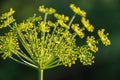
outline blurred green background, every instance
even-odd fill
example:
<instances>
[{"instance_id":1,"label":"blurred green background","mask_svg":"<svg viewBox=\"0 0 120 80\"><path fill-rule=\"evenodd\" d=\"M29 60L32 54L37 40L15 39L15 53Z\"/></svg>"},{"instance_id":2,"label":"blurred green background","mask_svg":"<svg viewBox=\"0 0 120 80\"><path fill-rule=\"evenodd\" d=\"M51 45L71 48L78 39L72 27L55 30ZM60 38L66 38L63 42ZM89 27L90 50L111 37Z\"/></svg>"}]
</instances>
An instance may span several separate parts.
<instances>
[{"instance_id":1,"label":"blurred green background","mask_svg":"<svg viewBox=\"0 0 120 80\"><path fill-rule=\"evenodd\" d=\"M14 16L18 22L22 21L22 20L27 18L35 13L38 13L38 9L39 5L44 5L47 7L52 7L57 9L57 12L62 13L63 13L66 15L72 16L72 11L70 11L69 6L70 3L73 3L80 7L87 12L87 15L90 20L90 21L97 29L99 28L103 28L103 26L106 30L106 31L110 33L111 46L107 47L105 47L101 46L99 51L96 55L95 53L96 58L95 59L95 63L91 66L83 66L77 62L77 64L72 66L71 68L67 68L62 66L50 70L46 70L44 74L44 80L120 80L120 35L120 0L0 0L0 14L1 14L9 10L9 8L12 8L17 11L16 12ZM17 63L13 61L8 59L4 61L0 57L0 80L38 80L38 76L37 71L33 69L23 65Z\"/></svg>"}]
</instances>

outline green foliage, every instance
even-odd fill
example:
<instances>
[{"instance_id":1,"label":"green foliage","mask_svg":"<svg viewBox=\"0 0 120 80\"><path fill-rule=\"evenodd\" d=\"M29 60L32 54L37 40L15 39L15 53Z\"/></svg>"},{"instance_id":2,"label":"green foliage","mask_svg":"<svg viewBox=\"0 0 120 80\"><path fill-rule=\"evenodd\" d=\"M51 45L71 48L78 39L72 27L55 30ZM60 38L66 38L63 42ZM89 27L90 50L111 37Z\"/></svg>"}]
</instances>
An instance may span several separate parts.
<instances>
[{"instance_id":1,"label":"green foliage","mask_svg":"<svg viewBox=\"0 0 120 80\"><path fill-rule=\"evenodd\" d=\"M53 68L62 65L66 66L71 67L72 64L75 64L76 60L80 59L80 62L84 65L92 65L93 62L94 64L94 58L93 53L96 53L98 50L97 44L100 43L95 38L93 35L86 36L84 31L87 31L91 33L94 32L94 27L89 21L86 17L86 12L77 7L73 4L71 4L70 7L71 9L74 13L73 17L70 20L69 17L62 14L57 13L55 9L51 8L45 8L43 5L39 7L38 11L45 14L45 17L39 16L36 14L20 23L17 23L13 17L13 15L15 11L11 8L9 12L3 14L0 18L0 29L7 27L9 27L10 31L4 35L0 37L0 53L1 51L3 59L9 58L20 63L30 66L37 69L42 70ZM110 45L110 41L107 36L108 36L108 32L107 34L104 33L105 29L102 29L98 30L98 35L102 41L103 45L107 46ZM76 40L77 35L80 39L86 39L86 44L78 46L76 44ZM82 24L76 23L74 23L75 16L79 16ZM54 15L55 19L55 21L49 20L46 18L50 15ZM81 25L83 26L78 26ZM22 49L24 48L25 50Z\"/></svg>"}]
</instances>

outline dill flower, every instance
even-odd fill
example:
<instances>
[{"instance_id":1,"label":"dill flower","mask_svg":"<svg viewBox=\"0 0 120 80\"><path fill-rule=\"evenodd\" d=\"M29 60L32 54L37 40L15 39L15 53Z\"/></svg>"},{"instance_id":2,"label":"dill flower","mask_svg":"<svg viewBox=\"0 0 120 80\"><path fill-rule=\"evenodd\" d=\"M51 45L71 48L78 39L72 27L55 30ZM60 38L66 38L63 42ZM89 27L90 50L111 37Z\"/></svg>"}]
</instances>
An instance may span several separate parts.
<instances>
[{"instance_id":1,"label":"dill flower","mask_svg":"<svg viewBox=\"0 0 120 80\"><path fill-rule=\"evenodd\" d=\"M38 8L39 12L45 13L44 17L40 16L38 16L35 14L22 22L18 24L13 17L13 13L16 12L11 8L9 12L4 13L0 19L0 29L4 28L5 27L9 27L10 31L5 34L0 36L0 53L2 53L3 60L4 59L9 58L17 62L25 65L30 66L38 70L41 75L39 76L41 76L40 80L43 80L43 70L50 69L59 66L63 65L67 67L71 67L79 59L82 64L85 65L93 65L95 56L91 53L95 53L99 50L98 49L97 45L99 40L96 40L94 36L92 34L91 36L88 34L85 45L76 45L76 41L79 40L75 37L78 35L80 39L85 40L82 38L86 37L85 32L85 28L90 32L94 32L94 28L92 24L90 24L88 19L86 19L86 12L77 7L73 4L71 4L70 7L74 13L75 13L71 19L63 14L62 15L56 12L56 10L52 8L45 8L43 5ZM108 38L108 33L106 34L104 33L105 29L100 29L102 30L98 30L98 35L100 38L103 44L106 46L110 45L110 41ZM81 21L84 27L80 27L78 23L74 23L74 20L77 13L81 19L82 17ZM54 16L55 20L53 21L49 19L47 19L48 15L49 14L50 14ZM21 45L19 48L19 44Z\"/></svg>"},{"instance_id":2,"label":"dill flower","mask_svg":"<svg viewBox=\"0 0 120 80\"><path fill-rule=\"evenodd\" d=\"M84 65L92 65L93 62L94 64L94 60L93 59L95 58L89 50L89 48L85 47L80 47L80 55L79 53L80 62Z\"/></svg>"},{"instance_id":3,"label":"dill flower","mask_svg":"<svg viewBox=\"0 0 120 80\"><path fill-rule=\"evenodd\" d=\"M89 46L90 50L94 52L97 52L98 51L98 47L95 45L98 44L98 41L96 41L94 36L88 36L86 41L88 46Z\"/></svg>"},{"instance_id":4,"label":"dill flower","mask_svg":"<svg viewBox=\"0 0 120 80\"><path fill-rule=\"evenodd\" d=\"M58 23L63 27L67 29L71 28L66 24L62 21L64 20L58 20Z\"/></svg>"},{"instance_id":5,"label":"dill flower","mask_svg":"<svg viewBox=\"0 0 120 80\"><path fill-rule=\"evenodd\" d=\"M4 36L0 36L0 51L4 53L3 55L4 59L8 57L20 63L25 64L26 64L35 68L45 70L43 69L48 69L62 65L70 67L74 64L77 59L80 59L80 62L84 64L82 65L90 65L95 62L93 61L94 57L91 52L97 53L96 52L98 51L98 47L96 46L98 43L94 36L88 36L86 40L87 45L79 46L76 45L76 35L78 35L82 40L85 36L85 33L83 32L85 29L86 28L89 32L93 32L94 30L94 28L92 24L90 24L88 19L86 19L86 12L77 7L73 4L71 4L70 7L74 13L77 14L82 18L81 21L84 26L85 27L80 27L79 24L73 22L74 18L75 20L75 15L71 18L70 20L68 16L66 16L63 14L56 13L56 10L52 8L45 8L43 5L39 7L39 11L45 14L44 18L35 14L22 22L18 24L14 21L16 20L12 16L15 11L12 9L11 8L9 12L3 14L1 18L0 16L1 22L0 26L1 30L3 27L10 27L11 30ZM102 30L98 30L98 34L101 39L101 40L105 46L110 45L110 40L107 38L108 34L104 34L105 29L100 29ZM51 20L47 19L48 14L53 14L56 19L56 21L52 22ZM19 46L19 42L20 43L29 55L26 55ZM19 60L17 60L11 55L16 54L17 57L18 55ZM12 22L12 26L11 24Z\"/></svg>"},{"instance_id":6,"label":"dill flower","mask_svg":"<svg viewBox=\"0 0 120 80\"><path fill-rule=\"evenodd\" d=\"M65 38L69 36L71 34L70 31L65 31L62 33Z\"/></svg>"},{"instance_id":7,"label":"dill flower","mask_svg":"<svg viewBox=\"0 0 120 80\"><path fill-rule=\"evenodd\" d=\"M103 44L106 46L110 45L111 43L107 36L110 34L106 33L105 35L104 31L105 33L105 29L100 29L102 30L98 30L98 34Z\"/></svg>"},{"instance_id":8,"label":"dill flower","mask_svg":"<svg viewBox=\"0 0 120 80\"><path fill-rule=\"evenodd\" d=\"M78 16L86 17L86 12L85 11L80 9L80 8L75 6L74 4L70 4L70 7L74 13L80 15Z\"/></svg>"},{"instance_id":9,"label":"dill flower","mask_svg":"<svg viewBox=\"0 0 120 80\"><path fill-rule=\"evenodd\" d=\"M57 27L57 24L52 22L53 21L48 21L47 23L49 27Z\"/></svg>"},{"instance_id":10,"label":"dill flower","mask_svg":"<svg viewBox=\"0 0 120 80\"><path fill-rule=\"evenodd\" d=\"M69 21L69 17L62 14L63 15L61 15L57 13L54 14L54 15L56 19L61 20L64 22L65 22Z\"/></svg>"},{"instance_id":11,"label":"dill flower","mask_svg":"<svg viewBox=\"0 0 120 80\"><path fill-rule=\"evenodd\" d=\"M27 22L33 22L34 24L38 21L41 21L42 19L42 17L41 16L37 16L37 14L32 15L34 16L28 18L26 21Z\"/></svg>"},{"instance_id":12,"label":"dill flower","mask_svg":"<svg viewBox=\"0 0 120 80\"><path fill-rule=\"evenodd\" d=\"M2 17L1 15L0 19L3 19L1 20L8 18L14 14L16 12L11 8L10 7L10 11L6 13L2 14Z\"/></svg>"},{"instance_id":13,"label":"dill flower","mask_svg":"<svg viewBox=\"0 0 120 80\"><path fill-rule=\"evenodd\" d=\"M87 19L84 17L82 17L81 21L84 26L89 32L93 32L94 30L94 29L93 25L90 24L88 19Z\"/></svg>"},{"instance_id":14,"label":"dill flower","mask_svg":"<svg viewBox=\"0 0 120 80\"><path fill-rule=\"evenodd\" d=\"M42 21L43 22L38 23L38 27L39 25L38 30L44 32L49 32L50 30L46 22Z\"/></svg>"},{"instance_id":15,"label":"dill flower","mask_svg":"<svg viewBox=\"0 0 120 80\"><path fill-rule=\"evenodd\" d=\"M15 20L12 15L11 17L9 17L5 20L0 21L2 22L2 25L0 25L0 28L6 27L10 24L14 22Z\"/></svg>"},{"instance_id":16,"label":"dill flower","mask_svg":"<svg viewBox=\"0 0 120 80\"><path fill-rule=\"evenodd\" d=\"M85 34L83 32L84 29L79 28L79 24L72 24L71 28L77 33L80 38L84 38Z\"/></svg>"},{"instance_id":17,"label":"dill flower","mask_svg":"<svg viewBox=\"0 0 120 80\"><path fill-rule=\"evenodd\" d=\"M45 8L43 4L42 6L40 6L38 10L43 13L52 14L56 12L56 10L52 8Z\"/></svg>"},{"instance_id":18,"label":"dill flower","mask_svg":"<svg viewBox=\"0 0 120 80\"><path fill-rule=\"evenodd\" d=\"M30 29L33 28L33 23L29 22L23 22L18 25L18 29L21 31L25 31L25 32Z\"/></svg>"},{"instance_id":19,"label":"dill flower","mask_svg":"<svg viewBox=\"0 0 120 80\"><path fill-rule=\"evenodd\" d=\"M10 7L10 11L6 13L2 14L2 16L0 16L0 21L1 23L0 28L6 27L10 24L14 22L15 20L12 15L16 12L11 8Z\"/></svg>"},{"instance_id":20,"label":"dill flower","mask_svg":"<svg viewBox=\"0 0 120 80\"><path fill-rule=\"evenodd\" d=\"M0 42L1 48L0 48L3 53L4 51L4 54L2 56L5 60L8 56L9 58L13 55L14 51L15 50L19 50L19 45L16 35L15 35L11 32L7 33L5 36L1 36L0 38Z\"/></svg>"},{"instance_id":21,"label":"dill flower","mask_svg":"<svg viewBox=\"0 0 120 80\"><path fill-rule=\"evenodd\" d=\"M75 48L75 46L70 46L70 44L68 45L66 45L67 43L65 40L66 44L62 41L60 44L61 45L60 48L58 47L60 51L59 50L56 54L56 57L57 55L60 61L61 63L62 61L62 64L66 66L71 67L72 64L75 64L75 62L77 59L77 53L74 48ZM74 43L70 43L73 44L74 45ZM71 41L70 39L69 41ZM73 41L74 41L74 40L73 39ZM63 50L63 48L64 48L64 49Z\"/></svg>"}]
</instances>

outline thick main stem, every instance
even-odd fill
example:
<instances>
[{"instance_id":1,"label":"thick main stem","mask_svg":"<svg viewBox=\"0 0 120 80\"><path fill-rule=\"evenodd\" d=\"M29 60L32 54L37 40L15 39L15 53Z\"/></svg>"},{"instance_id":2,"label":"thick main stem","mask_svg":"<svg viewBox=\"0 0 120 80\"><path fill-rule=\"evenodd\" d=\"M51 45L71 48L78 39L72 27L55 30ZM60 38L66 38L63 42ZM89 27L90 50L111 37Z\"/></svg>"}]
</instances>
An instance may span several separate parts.
<instances>
[{"instance_id":1,"label":"thick main stem","mask_svg":"<svg viewBox=\"0 0 120 80\"><path fill-rule=\"evenodd\" d=\"M43 70L39 70L39 80L43 80Z\"/></svg>"},{"instance_id":2,"label":"thick main stem","mask_svg":"<svg viewBox=\"0 0 120 80\"><path fill-rule=\"evenodd\" d=\"M44 52L45 42L45 32L43 32L42 34L41 32L42 40L41 52L42 58L44 56ZM39 69L39 80L43 80L43 69ZM48 16L47 12L44 17L44 22L48 21L47 20L47 14Z\"/></svg>"}]
</instances>

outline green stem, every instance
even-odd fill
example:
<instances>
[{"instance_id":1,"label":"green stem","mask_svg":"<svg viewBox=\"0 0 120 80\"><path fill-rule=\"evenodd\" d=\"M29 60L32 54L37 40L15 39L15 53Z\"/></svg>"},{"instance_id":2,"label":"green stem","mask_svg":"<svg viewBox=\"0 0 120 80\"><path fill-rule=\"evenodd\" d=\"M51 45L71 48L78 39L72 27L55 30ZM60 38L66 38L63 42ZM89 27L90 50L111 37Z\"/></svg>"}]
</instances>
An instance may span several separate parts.
<instances>
[{"instance_id":1,"label":"green stem","mask_svg":"<svg viewBox=\"0 0 120 80\"><path fill-rule=\"evenodd\" d=\"M43 70L40 69L39 72L39 80L43 80Z\"/></svg>"},{"instance_id":2,"label":"green stem","mask_svg":"<svg viewBox=\"0 0 120 80\"><path fill-rule=\"evenodd\" d=\"M42 42L41 51L41 55L44 56L44 49L45 45L44 47L45 43L45 32L41 33L42 38ZM48 21L47 20L47 14L48 16L47 12L44 17L44 22Z\"/></svg>"},{"instance_id":3,"label":"green stem","mask_svg":"<svg viewBox=\"0 0 120 80\"><path fill-rule=\"evenodd\" d=\"M26 61L24 61L24 62L12 57L10 57L11 59L15 61L24 65L26 65L34 68L37 69L38 67L33 64Z\"/></svg>"},{"instance_id":4,"label":"green stem","mask_svg":"<svg viewBox=\"0 0 120 80\"><path fill-rule=\"evenodd\" d=\"M71 19L68 25L69 27L71 25L75 18L76 14L74 14Z\"/></svg>"},{"instance_id":5,"label":"green stem","mask_svg":"<svg viewBox=\"0 0 120 80\"><path fill-rule=\"evenodd\" d=\"M48 16L47 12L44 17L44 20L46 23L47 19L47 14Z\"/></svg>"}]
</instances>

